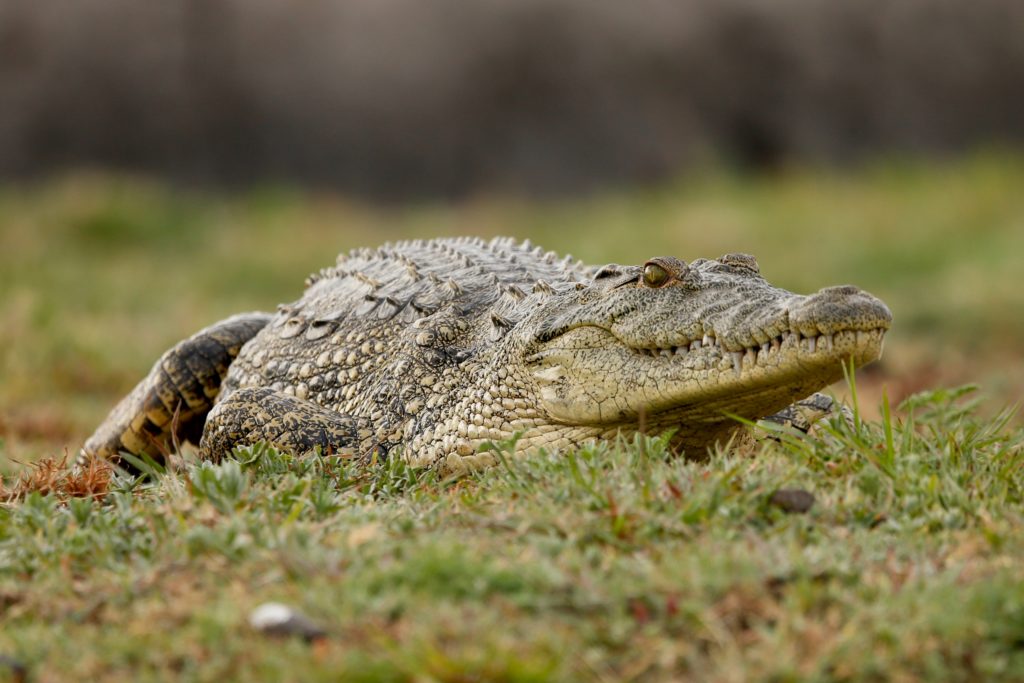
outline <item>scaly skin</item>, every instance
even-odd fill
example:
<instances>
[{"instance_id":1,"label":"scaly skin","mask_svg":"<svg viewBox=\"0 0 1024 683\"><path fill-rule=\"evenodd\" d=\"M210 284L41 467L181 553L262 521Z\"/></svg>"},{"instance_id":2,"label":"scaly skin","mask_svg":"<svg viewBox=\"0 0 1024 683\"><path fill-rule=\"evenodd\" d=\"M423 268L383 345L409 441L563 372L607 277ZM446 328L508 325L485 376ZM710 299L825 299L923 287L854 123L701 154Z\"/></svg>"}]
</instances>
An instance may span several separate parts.
<instances>
[{"instance_id":1,"label":"scaly skin","mask_svg":"<svg viewBox=\"0 0 1024 683\"><path fill-rule=\"evenodd\" d=\"M244 344L229 368L206 421L201 450L206 457L219 458L236 446L266 440L296 451L314 448L353 454L398 453L414 466L433 466L448 474L491 464L492 456L478 447L519 434L518 450L560 449L635 431L675 429L674 446L696 454L737 427L734 415L755 420L780 410L837 380L848 358L859 367L878 358L892 315L881 301L853 287L831 287L806 297L774 287L761 277L753 257L737 254L687 264L669 256L650 260L642 266L589 267L510 240L457 239L409 242L340 256L337 265L311 277L303 297L280 310ZM87 441L85 452L113 458L120 449L139 450L138 431L144 431L157 452L171 439L167 406L145 430L139 416L163 385L151 374ZM157 367L188 354L202 333L169 352ZM267 319L249 316L247 332Z\"/></svg>"}]
</instances>

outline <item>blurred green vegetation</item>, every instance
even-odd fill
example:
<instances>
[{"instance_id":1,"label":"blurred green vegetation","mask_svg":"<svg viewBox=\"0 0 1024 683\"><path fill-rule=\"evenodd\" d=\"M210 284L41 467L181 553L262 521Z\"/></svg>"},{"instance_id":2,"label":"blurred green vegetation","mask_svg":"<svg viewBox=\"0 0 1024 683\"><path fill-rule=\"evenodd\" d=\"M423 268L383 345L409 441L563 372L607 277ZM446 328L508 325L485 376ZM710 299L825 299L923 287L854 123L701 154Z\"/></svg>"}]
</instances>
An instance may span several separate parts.
<instances>
[{"instance_id":1,"label":"blurred green vegetation","mask_svg":"<svg viewBox=\"0 0 1024 683\"><path fill-rule=\"evenodd\" d=\"M217 319L242 310L267 309L300 296L304 276L332 262L337 252L397 239L451 235L515 235L593 263L635 263L661 253L690 259L740 251L756 254L767 278L797 292L851 282L883 298L893 310L895 321L882 363L863 380L870 405L884 383L894 401L925 387L975 381L1000 404L1016 400L1024 383L1024 288L1020 285L1024 236L1024 157L990 153L940 165L891 160L844 172L792 169L765 177L713 172L646 190L625 190L584 199L538 203L487 195L465 202L378 207L325 194L270 187L227 196L180 190L141 178L80 174L34 184L7 185L0 190L0 425L11 457L30 458L77 444L166 347Z\"/></svg>"}]
</instances>

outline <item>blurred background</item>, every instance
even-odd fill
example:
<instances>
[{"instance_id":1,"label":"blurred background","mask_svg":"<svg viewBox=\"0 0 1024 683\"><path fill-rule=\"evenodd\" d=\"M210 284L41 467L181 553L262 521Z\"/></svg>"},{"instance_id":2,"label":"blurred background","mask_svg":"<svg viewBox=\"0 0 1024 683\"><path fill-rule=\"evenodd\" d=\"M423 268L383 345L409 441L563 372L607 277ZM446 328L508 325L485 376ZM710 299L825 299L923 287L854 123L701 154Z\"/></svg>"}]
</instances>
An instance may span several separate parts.
<instances>
[{"instance_id":1,"label":"blurred background","mask_svg":"<svg viewBox=\"0 0 1024 683\"><path fill-rule=\"evenodd\" d=\"M244 186L254 182L302 183L379 199L456 198L483 191L507 190L552 196L655 181L715 162L757 171L798 163L846 163L893 152L944 155L989 144L1024 141L1024 4L1014 0L654 0L321 0L180 0L150 4L130 0L2 0L0 12L0 173L15 178L86 164L153 172L194 185Z\"/></svg>"},{"instance_id":2,"label":"blurred background","mask_svg":"<svg viewBox=\"0 0 1024 683\"><path fill-rule=\"evenodd\" d=\"M0 0L0 455L19 460L73 449L167 346L225 315L298 298L304 275L333 261L335 251L409 237L512 234L593 262L639 262L658 253L690 259L733 251L754 252L769 280L798 292L851 281L888 301L897 319L883 361L862 374L864 402L873 407L884 389L895 403L917 390L977 381L995 409L1019 399L1024 377L1024 4L1016 0L495 0L307 0L285 3L264 0Z\"/></svg>"}]
</instances>

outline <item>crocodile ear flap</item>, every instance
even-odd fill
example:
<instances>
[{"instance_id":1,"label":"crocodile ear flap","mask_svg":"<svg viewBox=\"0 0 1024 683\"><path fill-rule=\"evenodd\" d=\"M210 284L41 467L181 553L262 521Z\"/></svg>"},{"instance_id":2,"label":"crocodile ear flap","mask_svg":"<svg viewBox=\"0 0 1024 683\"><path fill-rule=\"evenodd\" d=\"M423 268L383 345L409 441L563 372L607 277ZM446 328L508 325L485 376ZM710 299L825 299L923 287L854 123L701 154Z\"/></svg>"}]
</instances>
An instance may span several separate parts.
<instances>
[{"instance_id":1,"label":"crocodile ear flap","mask_svg":"<svg viewBox=\"0 0 1024 683\"><path fill-rule=\"evenodd\" d=\"M594 280L599 280L619 276L622 272L620 264L609 263L597 270L593 277Z\"/></svg>"},{"instance_id":2,"label":"crocodile ear flap","mask_svg":"<svg viewBox=\"0 0 1024 683\"><path fill-rule=\"evenodd\" d=\"M625 266L617 264L608 264L597 271L594 276L595 282L599 280L610 280L607 287L614 289L630 284L635 284L641 276L642 269L638 266L631 265Z\"/></svg>"}]
</instances>

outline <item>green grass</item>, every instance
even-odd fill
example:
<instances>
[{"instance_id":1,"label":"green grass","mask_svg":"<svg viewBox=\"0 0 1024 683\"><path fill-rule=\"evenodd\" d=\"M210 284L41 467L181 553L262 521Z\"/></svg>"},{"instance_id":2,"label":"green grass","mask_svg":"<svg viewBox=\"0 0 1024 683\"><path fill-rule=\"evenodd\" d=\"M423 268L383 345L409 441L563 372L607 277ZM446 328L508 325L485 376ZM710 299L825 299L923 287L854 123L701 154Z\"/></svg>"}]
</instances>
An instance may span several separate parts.
<instances>
[{"instance_id":1,"label":"green grass","mask_svg":"<svg viewBox=\"0 0 1024 683\"><path fill-rule=\"evenodd\" d=\"M989 154L939 167L893 162L839 174L795 170L769 179L716 174L655 189L540 205L492 196L457 205L380 208L275 188L227 197L180 192L146 180L80 175L34 185L0 187L0 473L8 484L33 459L70 453L166 347L223 316L295 299L305 275L329 263L337 250L407 237L514 234L594 262L636 262L663 252L689 259L735 251L755 253L767 278L799 292L852 281L888 301L896 317L883 362L858 377L858 422L833 424L813 437L718 451L702 462L671 458L657 438L516 461L459 481L442 481L392 462L368 467L253 448L220 465L196 463L138 478L119 475L105 497L70 499L36 494L0 505L0 681L13 676L4 656L25 664L33 680L717 680L1024 680L1024 432L1019 415L1001 411L1024 387L1024 289L1019 285L1024 229L1024 158ZM313 644L258 634L246 622L252 609L267 600L288 603L324 627L329 635ZM809 490L816 502L807 514L788 514L771 500L778 489ZM977 381L988 400L948 388Z\"/></svg>"},{"instance_id":2,"label":"green grass","mask_svg":"<svg viewBox=\"0 0 1024 683\"><path fill-rule=\"evenodd\" d=\"M684 462L666 453L662 440L607 445L513 462L459 481L441 481L393 462L368 467L312 456L297 459L266 448L244 449L220 465L190 462L180 470L140 478L118 475L107 498L68 500L36 494L0 509L0 653L14 654L43 680L94 679L504 681L591 680L1021 680L1024 667L1024 432L1006 429L1003 420L977 421L957 391L916 395L902 412L907 418L882 424L833 422L814 438L766 440L749 452L718 451L705 462ZM247 614L264 601L285 602L317 621L329 634L317 643L265 637L247 626ZM807 514L788 514L769 502L779 488L810 490L817 501Z\"/></svg>"}]
</instances>

